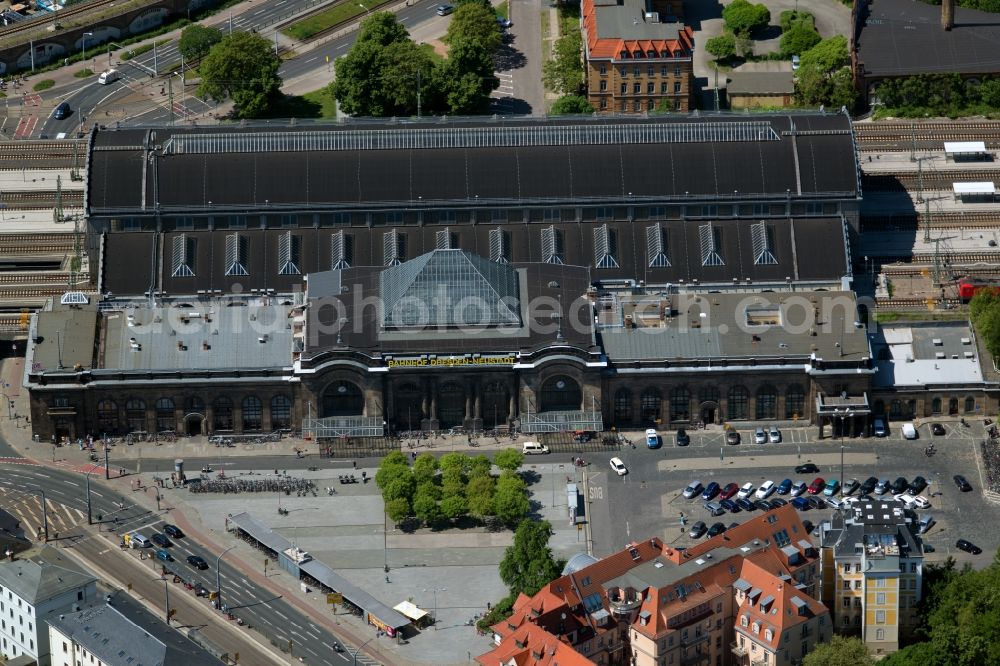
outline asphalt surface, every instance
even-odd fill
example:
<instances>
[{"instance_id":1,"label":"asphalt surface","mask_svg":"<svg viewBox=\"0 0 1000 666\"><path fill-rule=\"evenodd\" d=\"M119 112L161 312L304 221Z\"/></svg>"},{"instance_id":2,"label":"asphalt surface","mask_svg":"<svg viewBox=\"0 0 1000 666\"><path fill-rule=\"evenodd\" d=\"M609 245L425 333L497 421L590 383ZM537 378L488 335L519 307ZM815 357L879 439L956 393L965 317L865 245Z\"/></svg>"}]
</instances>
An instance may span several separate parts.
<instances>
[{"instance_id":1,"label":"asphalt surface","mask_svg":"<svg viewBox=\"0 0 1000 666\"><path fill-rule=\"evenodd\" d=\"M222 584L223 602L249 625L260 629L285 647L292 640L294 654L307 664L335 666L350 663L356 647L311 622L280 596L260 587L242 573L222 560L219 572ZM60 469L29 465L9 460L0 463L0 484L24 494L25 498L44 491L51 511L53 505L60 504L86 519L86 478ZM158 514L136 504L133 498L92 483L91 496L92 517L102 516L101 530L106 527L117 535L140 529L148 536L162 528L166 521ZM181 572L194 584L202 584L209 589L215 589L217 555L188 536L175 540L169 549L175 561L167 564ZM101 557L108 549L107 543L87 536L86 528L82 527L77 531L61 534L59 538L71 540L84 556L101 565L108 565ZM198 571L184 563L187 555L199 555L209 563L208 571ZM0 457L10 459L21 458L17 452L0 439ZM361 654L357 663L369 664L377 663ZM338 653L334 647L338 643L344 645L348 651ZM154 560L155 571L158 575L160 562ZM97 474L102 474L104 469L98 468ZM194 602L208 604L202 599ZM271 663L266 659L257 663ZM254 663L243 659L241 663ZM175 591L183 591L175 585Z\"/></svg>"}]
</instances>

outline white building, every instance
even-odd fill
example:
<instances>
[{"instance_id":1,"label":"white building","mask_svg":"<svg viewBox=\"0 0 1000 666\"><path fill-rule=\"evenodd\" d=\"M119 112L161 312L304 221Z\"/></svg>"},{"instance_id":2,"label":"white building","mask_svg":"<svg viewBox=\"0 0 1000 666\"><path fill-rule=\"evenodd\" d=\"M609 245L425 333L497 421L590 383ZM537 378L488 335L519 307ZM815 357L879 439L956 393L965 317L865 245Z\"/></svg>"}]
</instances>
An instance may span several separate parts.
<instances>
[{"instance_id":1,"label":"white building","mask_svg":"<svg viewBox=\"0 0 1000 666\"><path fill-rule=\"evenodd\" d=\"M58 611L72 610L74 606L82 606L95 600L97 595L95 578L49 562L40 557L39 561L21 560L0 562L0 652L8 659L24 655L34 658L40 666L50 665L48 629L45 618Z\"/></svg>"}]
</instances>

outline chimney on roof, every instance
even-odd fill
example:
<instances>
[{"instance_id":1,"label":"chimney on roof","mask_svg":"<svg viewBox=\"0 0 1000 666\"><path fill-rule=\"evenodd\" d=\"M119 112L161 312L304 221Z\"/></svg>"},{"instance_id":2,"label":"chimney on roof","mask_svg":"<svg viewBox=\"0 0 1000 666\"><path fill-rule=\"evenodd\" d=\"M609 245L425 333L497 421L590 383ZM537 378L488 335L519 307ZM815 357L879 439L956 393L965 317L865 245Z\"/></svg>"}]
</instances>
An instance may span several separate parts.
<instances>
[{"instance_id":1,"label":"chimney on roof","mask_svg":"<svg viewBox=\"0 0 1000 666\"><path fill-rule=\"evenodd\" d=\"M950 31L954 24L955 0L942 0L941 17L941 22L942 28L946 31Z\"/></svg>"}]
</instances>

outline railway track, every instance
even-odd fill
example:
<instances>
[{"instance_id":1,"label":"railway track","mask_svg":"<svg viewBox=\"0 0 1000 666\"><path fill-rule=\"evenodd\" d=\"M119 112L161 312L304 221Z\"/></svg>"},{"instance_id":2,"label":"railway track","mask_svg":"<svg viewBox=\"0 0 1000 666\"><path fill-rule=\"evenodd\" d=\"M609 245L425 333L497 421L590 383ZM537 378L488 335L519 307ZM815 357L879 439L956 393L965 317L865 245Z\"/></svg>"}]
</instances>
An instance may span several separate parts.
<instances>
[{"instance_id":1,"label":"railway track","mask_svg":"<svg viewBox=\"0 0 1000 666\"><path fill-rule=\"evenodd\" d=\"M910 150L915 147L919 150L925 150L929 148L940 150L944 141L984 141L988 150L1000 149L1000 121L950 122L886 122L858 123L854 125L855 137L860 152L881 151L885 152Z\"/></svg>"},{"instance_id":2,"label":"railway track","mask_svg":"<svg viewBox=\"0 0 1000 666\"><path fill-rule=\"evenodd\" d=\"M61 295L68 290L65 286L58 285L20 286L0 286L0 301L38 299L44 299L53 296Z\"/></svg>"},{"instance_id":3,"label":"railway track","mask_svg":"<svg viewBox=\"0 0 1000 666\"><path fill-rule=\"evenodd\" d=\"M930 228L956 229L963 228L967 229L980 228L1000 228L1000 210L993 212L973 212L945 211L934 213L931 217ZM923 213L907 213L895 215L862 216L860 222L862 231L883 231L921 227L925 222Z\"/></svg>"},{"instance_id":4,"label":"railway track","mask_svg":"<svg viewBox=\"0 0 1000 666\"><path fill-rule=\"evenodd\" d=\"M1000 179L1000 170L949 170L925 172L922 177L922 184L917 174L865 174L862 178L863 188L867 191L919 191L921 184L925 190L951 190L954 182L995 182Z\"/></svg>"},{"instance_id":5,"label":"railway track","mask_svg":"<svg viewBox=\"0 0 1000 666\"><path fill-rule=\"evenodd\" d=\"M73 252L74 246L73 233L42 233L36 234L12 233L10 234L0 234L0 255L9 257L39 255L54 255L63 256Z\"/></svg>"},{"instance_id":6,"label":"railway track","mask_svg":"<svg viewBox=\"0 0 1000 666\"><path fill-rule=\"evenodd\" d=\"M0 161L63 158L72 158L76 156L82 156L86 146L83 142L69 141L18 141L16 142L8 142L0 144Z\"/></svg>"},{"instance_id":7,"label":"railway track","mask_svg":"<svg viewBox=\"0 0 1000 666\"><path fill-rule=\"evenodd\" d=\"M70 5L60 8L58 15L59 22L65 27L68 23L68 19L74 16L85 14L99 8L114 5L117 0L91 0L93 1L74 5ZM52 14L38 14L36 18L16 22L8 26L0 27L0 40L11 38L18 33L37 29L45 26L46 22L52 19Z\"/></svg>"},{"instance_id":8,"label":"railway track","mask_svg":"<svg viewBox=\"0 0 1000 666\"><path fill-rule=\"evenodd\" d=\"M56 191L5 191L0 193L0 203L9 210L21 210L54 208L56 204ZM83 206L83 192L78 190L61 191L61 199L63 207L78 208Z\"/></svg>"},{"instance_id":9,"label":"railway track","mask_svg":"<svg viewBox=\"0 0 1000 666\"><path fill-rule=\"evenodd\" d=\"M942 264L952 267L960 266L964 268L979 266L1000 268L1000 252L942 252L939 257ZM869 260L873 265L906 264L925 266L933 266L935 259L935 255L931 253L913 255L909 257L895 256L869 256Z\"/></svg>"},{"instance_id":10,"label":"railway track","mask_svg":"<svg viewBox=\"0 0 1000 666\"><path fill-rule=\"evenodd\" d=\"M0 315L0 331L4 331L8 332L13 331L27 331L26 327L22 325L22 319L20 315L9 316L7 315Z\"/></svg>"},{"instance_id":11,"label":"railway track","mask_svg":"<svg viewBox=\"0 0 1000 666\"><path fill-rule=\"evenodd\" d=\"M881 266L880 271L888 277L899 277L930 276L931 272L930 268L923 266L917 266L909 264L888 264ZM981 268L973 267L960 267L961 271L955 271L963 277L992 277L1000 274L1000 268L994 267L985 267Z\"/></svg>"},{"instance_id":12,"label":"railway track","mask_svg":"<svg viewBox=\"0 0 1000 666\"><path fill-rule=\"evenodd\" d=\"M69 288L70 274L66 272L19 272L15 273L0 273L0 286L8 285L25 286L62 285L68 290Z\"/></svg>"},{"instance_id":13,"label":"railway track","mask_svg":"<svg viewBox=\"0 0 1000 666\"><path fill-rule=\"evenodd\" d=\"M947 309L953 309L962 305L960 299L950 298L926 298L913 297L909 298L880 298L875 301L879 309L892 310L912 310L916 309L925 310L936 309L943 306Z\"/></svg>"}]
</instances>

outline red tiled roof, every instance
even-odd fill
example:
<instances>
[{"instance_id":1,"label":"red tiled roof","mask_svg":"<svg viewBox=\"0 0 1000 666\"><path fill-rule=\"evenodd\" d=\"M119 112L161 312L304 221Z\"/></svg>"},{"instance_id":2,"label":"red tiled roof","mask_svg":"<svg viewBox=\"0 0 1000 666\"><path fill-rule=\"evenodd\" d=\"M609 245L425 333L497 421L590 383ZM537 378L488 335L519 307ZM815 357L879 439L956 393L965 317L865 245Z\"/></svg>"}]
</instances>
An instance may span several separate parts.
<instances>
[{"instance_id":1,"label":"red tiled roof","mask_svg":"<svg viewBox=\"0 0 1000 666\"><path fill-rule=\"evenodd\" d=\"M647 40L628 39L628 35L620 35L613 38L598 38L597 17L595 0L582 0L583 27L588 47L588 52L591 58L618 58L621 51L627 51L631 53L638 51L645 53L652 49L661 54L668 53L675 57L688 56L693 49L694 38L693 31L689 26L685 26L680 30L677 39Z\"/></svg>"},{"instance_id":2,"label":"red tiled roof","mask_svg":"<svg viewBox=\"0 0 1000 666\"><path fill-rule=\"evenodd\" d=\"M764 558L748 558L744 560L740 574L742 579L761 591L754 601L747 597L737 610L735 624L736 630L750 637L756 642L767 645L775 650L779 647L782 631L799 624L814 616L828 614L828 610L818 601L800 591L789 581L783 581L755 560ZM792 597L798 597L807 604L808 615L800 615L792 601ZM774 599L766 611L761 609L760 602L770 596ZM760 632L753 635L751 628L754 622L760 623ZM741 618L745 615L749 615L749 627L742 627ZM765 637L765 631L768 627L774 630L770 642Z\"/></svg>"},{"instance_id":3,"label":"red tiled roof","mask_svg":"<svg viewBox=\"0 0 1000 666\"><path fill-rule=\"evenodd\" d=\"M557 638L543 629L529 622L516 630L491 651L476 657L477 661L484 666L496 666L514 663L520 666L593 666L593 662L562 642Z\"/></svg>"}]
</instances>

